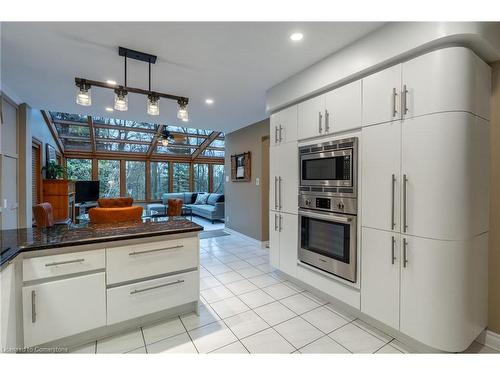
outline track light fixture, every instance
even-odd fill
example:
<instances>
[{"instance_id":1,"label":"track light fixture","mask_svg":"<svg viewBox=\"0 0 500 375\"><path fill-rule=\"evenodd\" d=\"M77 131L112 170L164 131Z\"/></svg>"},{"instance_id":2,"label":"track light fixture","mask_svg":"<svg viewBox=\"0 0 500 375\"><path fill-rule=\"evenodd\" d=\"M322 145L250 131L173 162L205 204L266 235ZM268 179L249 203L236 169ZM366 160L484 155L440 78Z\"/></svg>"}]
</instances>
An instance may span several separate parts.
<instances>
[{"instance_id":1,"label":"track light fixture","mask_svg":"<svg viewBox=\"0 0 500 375\"><path fill-rule=\"evenodd\" d=\"M81 78L75 78L75 82L78 89L76 99L76 103L85 106L91 106L91 96L90 91L92 86L105 88L113 90L115 94L114 103L114 109L121 111L128 111L128 93L141 94L147 96L147 111L148 115L159 116L159 104L160 98L163 98L177 101L178 107L177 117L184 122L188 121L188 114L187 109L189 98L170 94L155 92L151 91L151 64L155 64L157 58L156 56L136 51L119 46L119 56L124 56L124 85L117 86L116 83L104 82L89 80ZM149 67L148 71L149 85L148 90L130 87L127 86L127 58L131 58L138 61L147 62Z\"/></svg>"}]
</instances>

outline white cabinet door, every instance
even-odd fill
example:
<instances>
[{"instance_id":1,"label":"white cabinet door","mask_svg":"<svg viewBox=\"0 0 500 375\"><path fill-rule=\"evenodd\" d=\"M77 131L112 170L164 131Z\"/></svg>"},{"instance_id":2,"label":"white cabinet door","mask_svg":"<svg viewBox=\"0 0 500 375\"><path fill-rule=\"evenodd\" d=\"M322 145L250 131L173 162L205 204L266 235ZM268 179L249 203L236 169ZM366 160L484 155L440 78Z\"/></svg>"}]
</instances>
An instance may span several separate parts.
<instances>
[{"instance_id":1,"label":"white cabinet door","mask_svg":"<svg viewBox=\"0 0 500 375\"><path fill-rule=\"evenodd\" d=\"M361 92L361 80L358 80L329 92L325 94L326 109L325 114L325 133L339 132L362 127L361 126L362 105Z\"/></svg>"},{"instance_id":2,"label":"white cabinet door","mask_svg":"<svg viewBox=\"0 0 500 375\"><path fill-rule=\"evenodd\" d=\"M279 262L279 269L291 276L296 277L297 270L298 248L298 216L293 214L281 213L281 222Z\"/></svg>"},{"instance_id":3,"label":"white cabinet door","mask_svg":"<svg viewBox=\"0 0 500 375\"><path fill-rule=\"evenodd\" d=\"M428 53L404 63L402 67L403 85L408 90L406 98L407 109L405 117L410 117L439 112L450 111L467 111L489 119L489 112L483 104L479 104L475 98L479 97L487 99L488 86L480 87L476 84L476 80L488 82L488 78L483 81L482 77L489 77L489 69L479 69L478 64L483 62L471 51L462 47L442 49Z\"/></svg>"},{"instance_id":4,"label":"white cabinet door","mask_svg":"<svg viewBox=\"0 0 500 375\"><path fill-rule=\"evenodd\" d=\"M486 308L477 308L477 303L486 304L479 301L476 295L481 296L484 301L486 297L484 290L486 283L486 278L480 270L487 263L487 237L483 245L475 246L469 241L443 241L407 236L403 236L403 241L407 240L406 249L406 262L401 269L401 331L415 339L434 348L446 351L456 352L465 350L486 324ZM483 319L477 315L477 310L485 312ZM483 289L479 289L482 282Z\"/></svg>"},{"instance_id":5,"label":"white cabinet door","mask_svg":"<svg viewBox=\"0 0 500 375\"><path fill-rule=\"evenodd\" d=\"M474 235L475 203L474 198L475 181L471 178L476 168L485 168L470 155L480 154L481 143L473 141L478 128L474 116L466 113L450 112L418 117L404 120L402 127L402 170L407 179L406 186L406 205L404 200L405 194L405 184L403 180L402 230L409 234L423 237L447 240L461 240L470 238ZM406 231L404 227L405 221L407 226Z\"/></svg>"},{"instance_id":6,"label":"white cabinet door","mask_svg":"<svg viewBox=\"0 0 500 375\"><path fill-rule=\"evenodd\" d=\"M280 218L279 217L280 213L275 211L270 211L269 224L270 225L269 232L270 261L271 266L279 269L280 265L280 243L279 222Z\"/></svg>"},{"instance_id":7,"label":"white cabinet door","mask_svg":"<svg viewBox=\"0 0 500 375\"><path fill-rule=\"evenodd\" d=\"M401 162L401 121L396 121L363 128L362 133L361 162L362 174L362 226L386 230L393 230L398 232L400 227L400 192L401 180L400 176Z\"/></svg>"},{"instance_id":8,"label":"white cabinet door","mask_svg":"<svg viewBox=\"0 0 500 375\"><path fill-rule=\"evenodd\" d=\"M325 104L325 95L321 95L298 104L298 140L314 137L325 134L325 120L324 116Z\"/></svg>"},{"instance_id":9,"label":"white cabinet door","mask_svg":"<svg viewBox=\"0 0 500 375\"><path fill-rule=\"evenodd\" d=\"M284 161L279 159L279 155L280 147L278 146L276 147L270 147L270 165L269 174L270 178L269 183L269 204L271 210L278 210L278 203L279 199L278 195L279 191L278 186L279 181L278 180L280 171L279 170L279 164Z\"/></svg>"},{"instance_id":10,"label":"white cabinet door","mask_svg":"<svg viewBox=\"0 0 500 375\"><path fill-rule=\"evenodd\" d=\"M394 328L399 330L399 313L400 269L400 235L390 232L366 228L362 228L362 235L361 283L361 311Z\"/></svg>"},{"instance_id":11,"label":"white cabinet door","mask_svg":"<svg viewBox=\"0 0 500 375\"><path fill-rule=\"evenodd\" d=\"M296 214L298 211L298 187L299 183L298 178L299 171L298 158L298 147L297 142L290 142L292 143L281 144L278 148L278 160L277 158L279 172L278 183L278 206L281 211Z\"/></svg>"},{"instance_id":12,"label":"white cabinet door","mask_svg":"<svg viewBox=\"0 0 500 375\"><path fill-rule=\"evenodd\" d=\"M270 144L271 146L275 146L279 144L280 143L279 138L279 130L280 116L280 112L279 112L272 114L270 117Z\"/></svg>"},{"instance_id":13,"label":"white cabinet door","mask_svg":"<svg viewBox=\"0 0 500 375\"><path fill-rule=\"evenodd\" d=\"M280 143L284 143L293 142L297 141L297 137L298 107L299 106L295 105L279 112L279 124L278 126Z\"/></svg>"},{"instance_id":14,"label":"white cabinet door","mask_svg":"<svg viewBox=\"0 0 500 375\"><path fill-rule=\"evenodd\" d=\"M29 347L69 336L106 325L106 296L105 273L94 274L39 284L22 288L24 332L24 344Z\"/></svg>"},{"instance_id":15,"label":"white cabinet door","mask_svg":"<svg viewBox=\"0 0 500 375\"><path fill-rule=\"evenodd\" d=\"M401 92L401 63L371 75L363 79L363 96L362 121L364 126L396 120L401 118L400 104Z\"/></svg>"}]
</instances>

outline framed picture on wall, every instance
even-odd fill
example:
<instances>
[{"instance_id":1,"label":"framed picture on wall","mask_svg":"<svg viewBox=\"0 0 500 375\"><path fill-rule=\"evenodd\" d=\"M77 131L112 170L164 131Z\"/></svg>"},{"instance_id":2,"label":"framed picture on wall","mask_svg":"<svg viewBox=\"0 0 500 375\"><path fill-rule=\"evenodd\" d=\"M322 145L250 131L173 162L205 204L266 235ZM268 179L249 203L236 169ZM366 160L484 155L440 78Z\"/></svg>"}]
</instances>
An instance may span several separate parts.
<instances>
[{"instance_id":1,"label":"framed picture on wall","mask_svg":"<svg viewBox=\"0 0 500 375\"><path fill-rule=\"evenodd\" d=\"M46 144L46 163L48 164L52 161L56 163L57 163L57 159L56 150L54 147L49 144Z\"/></svg>"},{"instance_id":2,"label":"framed picture on wall","mask_svg":"<svg viewBox=\"0 0 500 375\"><path fill-rule=\"evenodd\" d=\"M251 165L250 152L245 152L247 153L232 155L231 158L231 180L234 182L249 182L251 177Z\"/></svg>"}]
</instances>

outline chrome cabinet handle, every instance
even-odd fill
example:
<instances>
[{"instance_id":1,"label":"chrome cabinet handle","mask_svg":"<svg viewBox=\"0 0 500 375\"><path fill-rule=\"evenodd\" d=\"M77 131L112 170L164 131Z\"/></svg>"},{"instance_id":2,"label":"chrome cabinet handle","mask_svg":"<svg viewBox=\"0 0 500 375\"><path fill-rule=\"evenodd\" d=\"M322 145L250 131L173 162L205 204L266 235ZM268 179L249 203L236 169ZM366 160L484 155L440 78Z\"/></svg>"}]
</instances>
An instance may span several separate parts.
<instances>
[{"instance_id":1,"label":"chrome cabinet handle","mask_svg":"<svg viewBox=\"0 0 500 375\"><path fill-rule=\"evenodd\" d=\"M395 221L395 185L396 179L395 174L392 174L391 189L392 200L391 201L391 229L395 229L396 224Z\"/></svg>"},{"instance_id":2,"label":"chrome cabinet handle","mask_svg":"<svg viewBox=\"0 0 500 375\"><path fill-rule=\"evenodd\" d=\"M282 136L282 132L283 128L281 124L280 123L279 130L279 142L281 143L283 139Z\"/></svg>"},{"instance_id":3,"label":"chrome cabinet handle","mask_svg":"<svg viewBox=\"0 0 500 375\"><path fill-rule=\"evenodd\" d=\"M328 111L329 110L325 110L325 132L329 132L330 125L329 123L330 115Z\"/></svg>"},{"instance_id":4,"label":"chrome cabinet handle","mask_svg":"<svg viewBox=\"0 0 500 375\"><path fill-rule=\"evenodd\" d=\"M395 255L395 238L396 237L392 236L391 249L391 262L394 266L396 258Z\"/></svg>"},{"instance_id":5,"label":"chrome cabinet handle","mask_svg":"<svg viewBox=\"0 0 500 375\"><path fill-rule=\"evenodd\" d=\"M408 179L406 174L404 174L403 179L403 231L406 232L407 232L408 227L407 222L407 187Z\"/></svg>"},{"instance_id":6,"label":"chrome cabinet handle","mask_svg":"<svg viewBox=\"0 0 500 375\"><path fill-rule=\"evenodd\" d=\"M279 232L282 232L282 227L283 229L282 224L282 216L280 213L279 218Z\"/></svg>"},{"instance_id":7,"label":"chrome cabinet handle","mask_svg":"<svg viewBox=\"0 0 500 375\"><path fill-rule=\"evenodd\" d=\"M408 263L407 253L407 249L408 243L406 238L404 239L403 240L403 266L405 269Z\"/></svg>"},{"instance_id":8,"label":"chrome cabinet handle","mask_svg":"<svg viewBox=\"0 0 500 375\"><path fill-rule=\"evenodd\" d=\"M279 198L279 202L278 207L280 211L282 208L282 176L278 177L278 182Z\"/></svg>"},{"instance_id":9,"label":"chrome cabinet handle","mask_svg":"<svg viewBox=\"0 0 500 375\"><path fill-rule=\"evenodd\" d=\"M36 294L35 290L32 290L31 293L31 301L32 323L35 323L36 321L36 301L35 303Z\"/></svg>"},{"instance_id":10,"label":"chrome cabinet handle","mask_svg":"<svg viewBox=\"0 0 500 375\"><path fill-rule=\"evenodd\" d=\"M396 88L393 88L392 99L393 108L393 112L392 117L396 117L397 113L398 113L397 109L396 100L397 96L397 92Z\"/></svg>"},{"instance_id":11,"label":"chrome cabinet handle","mask_svg":"<svg viewBox=\"0 0 500 375\"><path fill-rule=\"evenodd\" d=\"M402 106L402 114L405 115L408 113L407 98L408 91L406 85L403 85L402 96L401 104Z\"/></svg>"},{"instance_id":12,"label":"chrome cabinet handle","mask_svg":"<svg viewBox=\"0 0 500 375\"><path fill-rule=\"evenodd\" d=\"M319 116L318 129L320 134L321 132L322 134L322 113L320 112L318 112Z\"/></svg>"},{"instance_id":13,"label":"chrome cabinet handle","mask_svg":"<svg viewBox=\"0 0 500 375\"><path fill-rule=\"evenodd\" d=\"M275 126L275 144L279 143L278 142L278 128L279 127Z\"/></svg>"},{"instance_id":14,"label":"chrome cabinet handle","mask_svg":"<svg viewBox=\"0 0 500 375\"><path fill-rule=\"evenodd\" d=\"M275 206L274 204L275 209L278 209L278 196L277 198L278 190L278 178L276 175L274 178L274 200Z\"/></svg>"},{"instance_id":15,"label":"chrome cabinet handle","mask_svg":"<svg viewBox=\"0 0 500 375\"><path fill-rule=\"evenodd\" d=\"M160 288L174 285L179 284L184 282L184 280L178 280L174 282L171 282L150 287L141 289L136 289L130 292L130 296L131 295Z\"/></svg>"},{"instance_id":16,"label":"chrome cabinet handle","mask_svg":"<svg viewBox=\"0 0 500 375\"><path fill-rule=\"evenodd\" d=\"M152 253L161 251L165 251L177 249L182 248L185 246L183 245L176 245L174 246L156 249L142 251L136 252L136 251L129 253L129 256L139 255Z\"/></svg>"},{"instance_id":17,"label":"chrome cabinet handle","mask_svg":"<svg viewBox=\"0 0 500 375\"><path fill-rule=\"evenodd\" d=\"M278 231L278 218L277 216L279 215L275 214L274 217L275 221L274 219L274 227L275 231Z\"/></svg>"},{"instance_id":18,"label":"chrome cabinet handle","mask_svg":"<svg viewBox=\"0 0 500 375\"><path fill-rule=\"evenodd\" d=\"M66 261L54 262L45 264L46 267L49 267L61 265L75 263L79 263L84 261L86 259L82 258L80 258L78 259L70 260Z\"/></svg>"}]
</instances>

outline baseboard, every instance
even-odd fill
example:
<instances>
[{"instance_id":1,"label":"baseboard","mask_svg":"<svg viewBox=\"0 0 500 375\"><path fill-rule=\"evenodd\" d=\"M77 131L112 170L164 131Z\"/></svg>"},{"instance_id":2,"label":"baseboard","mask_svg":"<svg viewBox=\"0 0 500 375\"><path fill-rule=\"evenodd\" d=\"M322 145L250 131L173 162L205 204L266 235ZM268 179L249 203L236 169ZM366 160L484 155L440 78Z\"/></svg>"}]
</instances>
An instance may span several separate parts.
<instances>
[{"instance_id":1,"label":"baseboard","mask_svg":"<svg viewBox=\"0 0 500 375\"><path fill-rule=\"evenodd\" d=\"M265 245L267 241L260 241L235 230L225 227L224 230L225 231L229 233L234 235L239 236L258 245L263 248L265 248Z\"/></svg>"},{"instance_id":2,"label":"baseboard","mask_svg":"<svg viewBox=\"0 0 500 375\"><path fill-rule=\"evenodd\" d=\"M486 329L480 334L476 340L478 342L482 344L498 351L500 351L500 334L491 331Z\"/></svg>"}]
</instances>

